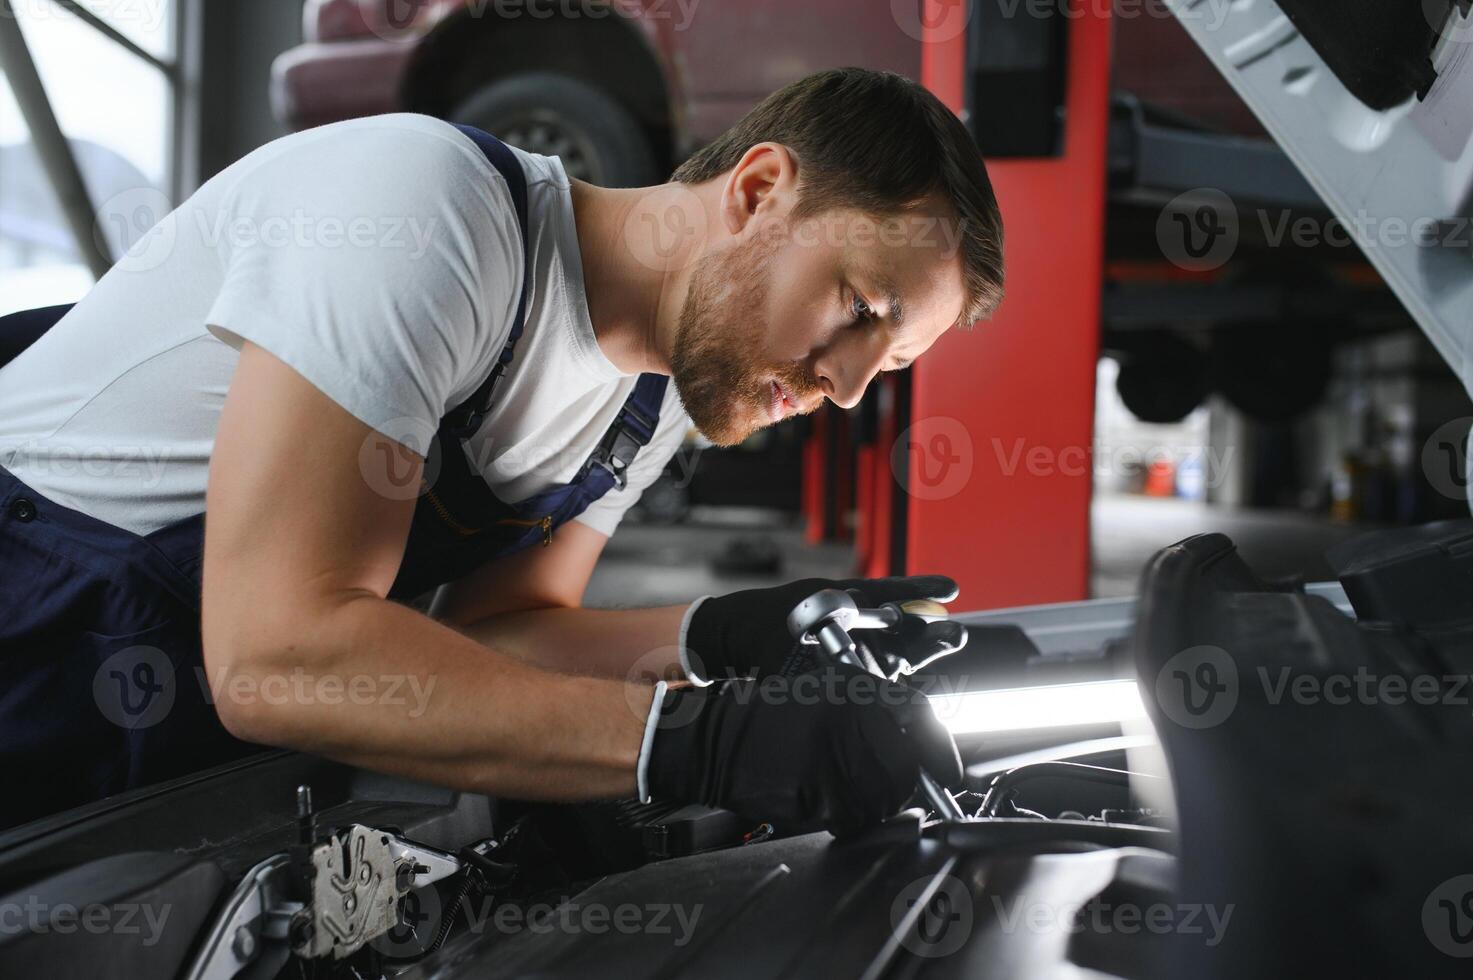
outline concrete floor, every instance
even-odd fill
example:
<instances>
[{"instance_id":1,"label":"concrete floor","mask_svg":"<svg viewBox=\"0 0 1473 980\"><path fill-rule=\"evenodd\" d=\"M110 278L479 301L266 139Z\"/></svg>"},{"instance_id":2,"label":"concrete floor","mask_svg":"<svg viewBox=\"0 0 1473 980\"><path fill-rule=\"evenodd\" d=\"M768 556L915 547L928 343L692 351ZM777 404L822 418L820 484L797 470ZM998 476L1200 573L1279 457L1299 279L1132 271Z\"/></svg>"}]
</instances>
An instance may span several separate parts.
<instances>
[{"instance_id":1,"label":"concrete floor","mask_svg":"<svg viewBox=\"0 0 1473 980\"><path fill-rule=\"evenodd\" d=\"M675 526L625 524L610 541L590 583L584 602L591 606L638 607L680 603L704 594L717 594L813 576L842 577L851 573L851 551L845 545L804 546L799 526L775 524L769 514L716 513L710 520ZM1332 544L1363 530L1296 512L1227 510L1178 500L1104 495L1093 504L1093 590L1096 597L1133 595L1142 565L1157 549L1202 531L1221 531L1233 539L1248 562L1264 577L1277 578L1301 574L1314 581L1332 577L1322 553ZM757 535L771 539L782 558L782 568L772 575L733 575L716 573L710 562L733 538Z\"/></svg>"},{"instance_id":2,"label":"concrete floor","mask_svg":"<svg viewBox=\"0 0 1473 980\"><path fill-rule=\"evenodd\" d=\"M805 545L799 524L777 525L771 515L728 513L715 514L713 519L677 525L623 524L611 538L595 570L585 597L585 605L611 607L647 607L687 602L699 596L770 585L806 577L846 577L851 573L852 551L847 545ZM711 562L734 538L755 537L771 538L782 558L781 569L774 575L734 575L715 572Z\"/></svg>"},{"instance_id":3,"label":"concrete floor","mask_svg":"<svg viewBox=\"0 0 1473 980\"><path fill-rule=\"evenodd\" d=\"M1197 533L1212 531L1224 533L1233 540L1244 559L1262 578L1278 579L1301 575L1311 582L1334 578L1322 554L1335 543L1363 532L1368 528L1337 523L1323 517L1292 511L1236 510L1179 500L1126 496L1098 497L1092 508L1093 590L1096 597L1133 596L1143 564L1159 549Z\"/></svg>"}]
</instances>

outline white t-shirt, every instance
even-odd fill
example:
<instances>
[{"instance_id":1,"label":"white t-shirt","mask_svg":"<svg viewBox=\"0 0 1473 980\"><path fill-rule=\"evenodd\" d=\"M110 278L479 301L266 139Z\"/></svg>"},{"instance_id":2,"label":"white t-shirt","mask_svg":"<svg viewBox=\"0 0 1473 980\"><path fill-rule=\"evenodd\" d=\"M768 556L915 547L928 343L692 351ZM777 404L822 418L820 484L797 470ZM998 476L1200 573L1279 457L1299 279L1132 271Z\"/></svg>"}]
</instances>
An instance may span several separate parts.
<instances>
[{"instance_id":1,"label":"white t-shirt","mask_svg":"<svg viewBox=\"0 0 1473 980\"><path fill-rule=\"evenodd\" d=\"M292 135L262 147L213 178L134 246L57 326L0 372L0 464L51 500L143 535L203 511L213 436L243 338L268 350L361 421L423 454L442 416L476 391L502 350L518 303L523 261L516 214L504 180L472 141L444 121L413 114L393 114L335 124ZM558 160L516 151L528 179L532 286L526 325L484 425L467 445L468 455L499 498L514 503L574 476L601 439L638 379L618 370L599 349L588 312L568 180ZM625 490L612 490L577 519L607 536L675 452L690 423L670 383L656 434L634 461Z\"/></svg>"}]
</instances>

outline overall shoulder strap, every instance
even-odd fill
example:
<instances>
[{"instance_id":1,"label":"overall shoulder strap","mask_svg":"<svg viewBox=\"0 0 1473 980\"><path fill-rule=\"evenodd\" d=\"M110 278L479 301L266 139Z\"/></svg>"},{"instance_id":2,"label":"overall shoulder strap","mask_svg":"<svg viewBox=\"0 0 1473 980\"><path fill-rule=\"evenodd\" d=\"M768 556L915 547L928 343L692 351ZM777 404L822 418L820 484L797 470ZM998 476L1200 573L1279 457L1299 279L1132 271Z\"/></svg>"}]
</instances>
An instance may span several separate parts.
<instances>
[{"instance_id":1,"label":"overall shoulder strap","mask_svg":"<svg viewBox=\"0 0 1473 980\"><path fill-rule=\"evenodd\" d=\"M455 124L457 128L475 142L489 161L505 179L515 208L523 246L523 266L521 291L511 330L499 357L488 376L467 400L447 413L442 422L442 427L461 440L469 439L479 429L490 407L495 385L514 356L514 347L523 332L529 303L531 277L530 272L531 259L528 226L527 180L519 161L508 146L490 134L470 126Z\"/></svg>"},{"instance_id":2,"label":"overall shoulder strap","mask_svg":"<svg viewBox=\"0 0 1473 980\"><path fill-rule=\"evenodd\" d=\"M33 344L71 309L73 303L12 313L0 318L0 368L8 363Z\"/></svg>"},{"instance_id":3,"label":"overall shoulder strap","mask_svg":"<svg viewBox=\"0 0 1473 980\"><path fill-rule=\"evenodd\" d=\"M627 485L627 471L639 451L651 440L659 423L660 413L669 378L665 375L646 373L640 376L634 388L599 445L585 464L578 478L578 482L601 469L607 473L613 488L622 489Z\"/></svg>"}]
</instances>

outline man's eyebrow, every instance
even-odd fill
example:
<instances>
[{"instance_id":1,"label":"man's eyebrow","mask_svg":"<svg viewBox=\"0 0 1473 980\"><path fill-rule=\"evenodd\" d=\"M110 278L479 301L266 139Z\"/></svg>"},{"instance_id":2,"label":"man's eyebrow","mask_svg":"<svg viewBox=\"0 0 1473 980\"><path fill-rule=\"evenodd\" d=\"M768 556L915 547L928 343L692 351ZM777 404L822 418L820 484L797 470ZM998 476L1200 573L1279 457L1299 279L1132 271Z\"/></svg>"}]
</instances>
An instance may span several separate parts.
<instances>
[{"instance_id":1,"label":"man's eyebrow","mask_svg":"<svg viewBox=\"0 0 1473 980\"><path fill-rule=\"evenodd\" d=\"M891 279L886 276L878 274L868 277L875 286L880 295L884 298L888 317L896 328L902 327L904 320L904 308L898 290Z\"/></svg>"},{"instance_id":2,"label":"man's eyebrow","mask_svg":"<svg viewBox=\"0 0 1473 980\"><path fill-rule=\"evenodd\" d=\"M885 293L888 311L890 317L897 328L903 325L904 317L904 309L898 292L892 283L882 282L882 288Z\"/></svg>"}]
</instances>

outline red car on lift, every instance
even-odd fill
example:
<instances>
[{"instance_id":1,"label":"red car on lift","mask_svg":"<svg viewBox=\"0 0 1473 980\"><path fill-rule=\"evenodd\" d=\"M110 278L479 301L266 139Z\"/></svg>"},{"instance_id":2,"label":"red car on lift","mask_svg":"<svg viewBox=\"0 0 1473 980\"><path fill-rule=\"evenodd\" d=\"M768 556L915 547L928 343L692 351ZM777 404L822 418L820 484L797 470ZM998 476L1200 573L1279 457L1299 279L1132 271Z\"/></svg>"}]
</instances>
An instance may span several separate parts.
<instances>
[{"instance_id":1,"label":"red car on lift","mask_svg":"<svg viewBox=\"0 0 1473 980\"><path fill-rule=\"evenodd\" d=\"M699 0L619 0L589 3L566 0L306 0L303 45L281 55L274 68L273 100L278 117L294 130L350 117L399 110L422 112L479 126L528 151L559 156L571 176L609 185L631 185L662 180L674 163L720 132L766 94L821 67L858 63L915 75L919 69L919 41L906 36L886 4L850 4L839 0L794 4L784 0L758 0L700 5Z\"/></svg>"},{"instance_id":2,"label":"red car on lift","mask_svg":"<svg viewBox=\"0 0 1473 980\"><path fill-rule=\"evenodd\" d=\"M592 0L306 0L303 44L284 53L275 63L272 94L277 117L294 130L357 116L400 110L427 113L482 127L529 151L560 156L571 175L598 183L630 185L661 180L674 165L721 132L768 93L827 66L862 65L920 77L920 0L854 3L843 0ZM1258 133L1251 115L1164 9L1159 14L1117 19L1116 88L1214 129Z\"/></svg>"},{"instance_id":3,"label":"red car on lift","mask_svg":"<svg viewBox=\"0 0 1473 980\"><path fill-rule=\"evenodd\" d=\"M303 44L283 53L274 65L272 96L277 117L292 130L380 112L415 111L472 124L527 150L560 157L570 175L612 187L655 183L777 87L829 66L860 65L921 77L921 0L316 0L305 0ZM1244 241L1232 265L1207 272L1184 272L1163 257L1157 221L1166 202L1193 188L1219 187L1242 207L1266 207L1329 218L1319 199L1160 0L1116 3L1110 88L1112 98L1101 351L1121 364L1116 387L1132 412L1148 422L1176 422L1216 390L1252 418L1273 424L1298 415L1320 402L1328 384L1333 339L1411 326L1355 250L1273 250L1254 238L1255 222L1244 220ZM1000 0L951 0L952 38L968 31L969 119L989 159L1053 157L1065 124L1063 39L1070 18L1049 3L1044 16L1012 16ZM798 509L795 431L766 446L772 468L793 473L793 480L765 482L778 496L740 502ZM738 503L704 489L749 484L716 478L726 459L716 454L702 466L702 484L664 510L675 516L692 503ZM844 534L837 504L824 511L821 536Z\"/></svg>"}]
</instances>

